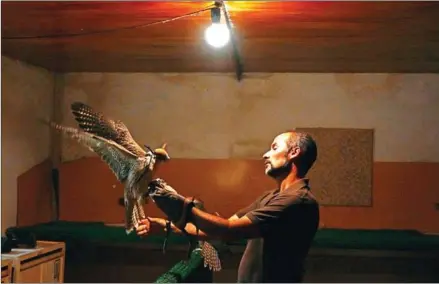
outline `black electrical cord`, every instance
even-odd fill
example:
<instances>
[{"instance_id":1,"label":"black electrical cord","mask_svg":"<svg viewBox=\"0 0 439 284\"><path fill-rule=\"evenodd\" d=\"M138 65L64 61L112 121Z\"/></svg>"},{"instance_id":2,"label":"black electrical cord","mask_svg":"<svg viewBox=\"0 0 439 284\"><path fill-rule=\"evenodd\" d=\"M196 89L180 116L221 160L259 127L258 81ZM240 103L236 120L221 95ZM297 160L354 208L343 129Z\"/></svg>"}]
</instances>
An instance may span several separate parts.
<instances>
[{"instance_id":1,"label":"black electrical cord","mask_svg":"<svg viewBox=\"0 0 439 284\"><path fill-rule=\"evenodd\" d=\"M240 53L236 39L233 27L231 22L230 15L227 8L224 4L224 0L221 0L220 4L222 7L225 15L226 23L227 26L231 35L231 39L233 51L233 55L235 63L236 76L238 81L241 81L243 76L243 72L244 72L242 59Z\"/></svg>"},{"instance_id":2,"label":"black electrical cord","mask_svg":"<svg viewBox=\"0 0 439 284\"><path fill-rule=\"evenodd\" d=\"M46 35L28 36L10 36L0 37L4 40L11 40L32 39L56 38L68 37L72 37L83 36L98 34L114 32L124 30L141 28L158 24L161 24L180 19L185 17L192 16L199 14L206 11L210 11L216 5L214 4L203 9L172 18L169 19L152 22L145 24L136 25L132 26L118 28L103 30L92 31L79 33L59 34Z\"/></svg>"}]
</instances>

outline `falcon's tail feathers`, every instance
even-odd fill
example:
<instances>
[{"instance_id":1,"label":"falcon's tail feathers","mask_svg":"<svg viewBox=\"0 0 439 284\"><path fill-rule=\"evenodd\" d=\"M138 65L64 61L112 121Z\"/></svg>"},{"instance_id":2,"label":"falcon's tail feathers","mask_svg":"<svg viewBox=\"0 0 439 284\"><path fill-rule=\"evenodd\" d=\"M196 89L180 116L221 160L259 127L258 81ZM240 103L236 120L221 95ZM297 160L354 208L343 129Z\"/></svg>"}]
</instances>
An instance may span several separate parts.
<instances>
[{"instance_id":1,"label":"falcon's tail feathers","mask_svg":"<svg viewBox=\"0 0 439 284\"><path fill-rule=\"evenodd\" d=\"M125 210L126 214L125 221L125 229L127 234L131 233L137 226L139 226L141 220L146 218L140 199L136 201L132 201L125 203Z\"/></svg>"},{"instance_id":2,"label":"falcon's tail feathers","mask_svg":"<svg viewBox=\"0 0 439 284\"><path fill-rule=\"evenodd\" d=\"M135 205L133 201L126 198L124 199L125 203L124 205L125 207L125 230L127 235L131 233L135 228L134 222L135 216L134 218L135 212Z\"/></svg>"}]
</instances>

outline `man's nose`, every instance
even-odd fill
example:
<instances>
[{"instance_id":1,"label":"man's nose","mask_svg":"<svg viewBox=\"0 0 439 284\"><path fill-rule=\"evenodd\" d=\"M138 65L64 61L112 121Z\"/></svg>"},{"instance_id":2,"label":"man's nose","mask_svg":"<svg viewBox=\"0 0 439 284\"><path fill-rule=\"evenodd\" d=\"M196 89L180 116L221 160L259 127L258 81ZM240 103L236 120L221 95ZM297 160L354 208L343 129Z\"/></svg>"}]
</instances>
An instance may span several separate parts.
<instances>
[{"instance_id":1,"label":"man's nose","mask_svg":"<svg viewBox=\"0 0 439 284\"><path fill-rule=\"evenodd\" d=\"M267 160L269 158L268 154L268 150L267 152L263 154L262 158L265 160Z\"/></svg>"}]
</instances>

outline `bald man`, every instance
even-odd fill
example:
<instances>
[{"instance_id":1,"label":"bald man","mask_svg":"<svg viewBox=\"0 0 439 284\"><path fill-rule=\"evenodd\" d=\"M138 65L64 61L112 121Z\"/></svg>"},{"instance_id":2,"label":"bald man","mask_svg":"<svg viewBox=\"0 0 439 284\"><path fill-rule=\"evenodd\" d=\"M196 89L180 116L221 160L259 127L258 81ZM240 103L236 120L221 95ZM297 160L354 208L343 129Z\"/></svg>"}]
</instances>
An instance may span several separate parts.
<instances>
[{"instance_id":1,"label":"bald man","mask_svg":"<svg viewBox=\"0 0 439 284\"><path fill-rule=\"evenodd\" d=\"M238 282L285 283L302 282L304 271L304 262L318 227L319 221L319 206L310 189L306 175L314 163L317 157L317 147L315 141L307 134L294 131L289 131L276 136L269 149L263 156L265 164L265 174L277 181L277 188L266 192L250 205L240 210L228 219L207 213L192 206L187 211L187 220L183 227L188 234L196 236L197 232L194 223L199 228L198 237L203 240L211 240L216 239L229 241L247 239L247 245L242 257L238 271ZM164 226L166 221L157 217L143 220L143 224L137 228L137 235L144 236L149 232L150 222ZM183 231L173 225L173 231L179 233ZM169 201L175 203L175 198Z\"/></svg>"}]
</instances>

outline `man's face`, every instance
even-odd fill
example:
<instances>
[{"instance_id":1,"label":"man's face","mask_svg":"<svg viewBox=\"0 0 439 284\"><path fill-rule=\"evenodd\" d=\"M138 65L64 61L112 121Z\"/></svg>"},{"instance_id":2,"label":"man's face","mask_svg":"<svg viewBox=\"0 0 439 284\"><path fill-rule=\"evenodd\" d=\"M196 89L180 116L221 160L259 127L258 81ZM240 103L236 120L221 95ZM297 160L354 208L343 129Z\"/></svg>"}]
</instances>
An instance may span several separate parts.
<instances>
[{"instance_id":1,"label":"man's face","mask_svg":"<svg viewBox=\"0 0 439 284\"><path fill-rule=\"evenodd\" d=\"M263 156L264 161L265 165L265 174L275 178L281 175L290 173L291 168L291 164L290 162L293 157L290 150L287 145L287 141L290 136L289 132L277 136L273 141L271 145L270 150L266 152Z\"/></svg>"}]
</instances>

